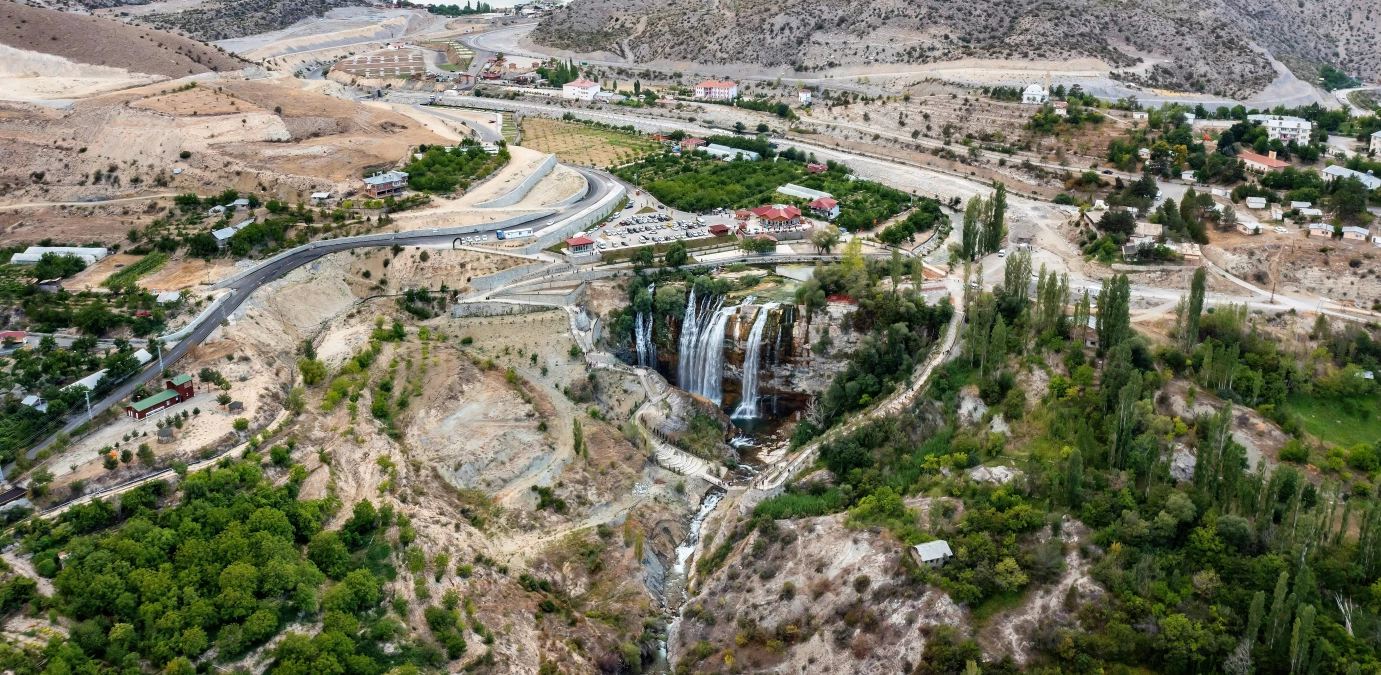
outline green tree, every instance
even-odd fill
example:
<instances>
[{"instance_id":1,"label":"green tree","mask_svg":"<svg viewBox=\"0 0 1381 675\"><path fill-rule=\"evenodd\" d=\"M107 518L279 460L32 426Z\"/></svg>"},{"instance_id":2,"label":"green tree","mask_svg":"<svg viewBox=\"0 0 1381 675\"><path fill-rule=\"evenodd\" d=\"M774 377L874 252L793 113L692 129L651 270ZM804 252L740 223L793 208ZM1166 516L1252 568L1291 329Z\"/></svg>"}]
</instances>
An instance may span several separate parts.
<instances>
[{"instance_id":1,"label":"green tree","mask_svg":"<svg viewBox=\"0 0 1381 675\"><path fill-rule=\"evenodd\" d=\"M685 243L681 240L677 240L670 245L664 256L665 265L675 268L679 268L687 263L689 257Z\"/></svg>"},{"instance_id":2,"label":"green tree","mask_svg":"<svg viewBox=\"0 0 1381 675\"><path fill-rule=\"evenodd\" d=\"M1195 272L1191 284L1189 302L1184 319L1182 341L1183 351L1187 354L1192 352L1197 343L1200 323L1204 302L1206 282L1206 273L1203 267L1199 267Z\"/></svg>"},{"instance_id":3,"label":"green tree","mask_svg":"<svg viewBox=\"0 0 1381 675\"><path fill-rule=\"evenodd\" d=\"M1082 501L1082 484L1084 469L1084 464L1082 454L1078 447L1073 447L1067 461L1065 488L1067 502L1072 509L1078 507Z\"/></svg>"}]
</instances>

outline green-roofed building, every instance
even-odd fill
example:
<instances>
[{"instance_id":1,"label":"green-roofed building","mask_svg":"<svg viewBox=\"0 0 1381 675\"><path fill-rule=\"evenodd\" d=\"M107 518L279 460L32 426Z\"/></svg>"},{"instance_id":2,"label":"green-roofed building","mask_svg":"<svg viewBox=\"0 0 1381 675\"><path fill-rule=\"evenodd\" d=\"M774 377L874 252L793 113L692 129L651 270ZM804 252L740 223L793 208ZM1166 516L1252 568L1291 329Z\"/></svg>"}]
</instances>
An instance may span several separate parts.
<instances>
[{"instance_id":1,"label":"green-roofed building","mask_svg":"<svg viewBox=\"0 0 1381 675\"><path fill-rule=\"evenodd\" d=\"M140 420L145 419L148 415L165 409L184 401L191 399L194 395L194 388L191 376L187 374L182 374L165 381L165 389L155 394L133 402L126 406L126 415Z\"/></svg>"}]
</instances>

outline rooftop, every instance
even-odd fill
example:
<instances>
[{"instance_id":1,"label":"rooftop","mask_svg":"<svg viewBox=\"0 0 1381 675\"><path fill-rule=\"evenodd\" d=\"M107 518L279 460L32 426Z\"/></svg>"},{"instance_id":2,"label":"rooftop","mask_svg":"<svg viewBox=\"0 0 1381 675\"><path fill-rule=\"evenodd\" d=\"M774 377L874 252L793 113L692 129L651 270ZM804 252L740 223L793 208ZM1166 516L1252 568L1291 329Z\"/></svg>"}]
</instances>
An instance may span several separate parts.
<instances>
[{"instance_id":1,"label":"rooftop","mask_svg":"<svg viewBox=\"0 0 1381 675\"><path fill-rule=\"evenodd\" d=\"M696 87L705 88L723 88L734 87L737 85L733 81L707 80L697 84Z\"/></svg>"},{"instance_id":2,"label":"rooftop","mask_svg":"<svg viewBox=\"0 0 1381 675\"><path fill-rule=\"evenodd\" d=\"M915 545L913 548L922 561L928 562L954 556L953 553L947 542L943 540L938 540Z\"/></svg>"},{"instance_id":3,"label":"rooftop","mask_svg":"<svg viewBox=\"0 0 1381 675\"><path fill-rule=\"evenodd\" d=\"M1260 164L1272 168L1282 168L1290 165L1289 163L1280 160L1250 152L1241 152L1238 157L1244 161L1248 161Z\"/></svg>"},{"instance_id":4,"label":"rooftop","mask_svg":"<svg viewBox=\"0 0 1381 675\"><path fill-rule=\"evenodd\" d=\"M1323 170L1324 174L1340 178L1354 178L1360 181L1369 190L1374 190L1381 186L1381 179L1370 173L1365 173L1346 168L1338 165L1330 165Z\"/></svg>"},{"instance_id":5,"label":"rooftop","mask_svg":"<svg viewBox=\"0 0 1381 675\"><path fill-rule=\"evenodd\" d=\"M177 397L179 394L176 390L170 389L164 389L156 394L131 403L129 407L138 412L143 412L155 406Z\"/></svg>"},{"instance_id":6,"label":"rooftop","mask_svg":"<svg viewBox=\"0 0 1381 675\"><path fill-rule=\"evenodd\" d=\"M589 245L594 244L594 241L584 236L578 236L566 240L566 244L571 247Z\"/></svg>"},{"instance_id":7,"label":"rooftop","mask_svg":"<svg viewBox=\"0 0 1381 675\"><path fill-rule=\"evenodd\" d=\"M367 177L363 179L366 184L375 185L404 181L408 179L408 173L394 170L389 172Z\"/></svg>"},{"instance_id":8,"label":"rooftop","mask_svg":"<svg viewBox=\"0 0 1381 675\"><path fill-rule=\"evenodd\" d=\"M565 84L565 86L580 88L598 87L598 83L588 80L582 78Z\"/></svg>"},{"instance_id":9,"label":"rooftop","mask_svg":"<svg viewBox=\"0 0 1381 675\"><path fill-rule=\"evenodd\" d=\"M192 378L189 374L184 373L176 376L171 381L175 386L179 386L185 384L190 383Z\"/></svg>"},{"instance_id":10,"label":"rooftop","mask_svg":"<svg viewBox=\"0 0 1381 675\"><path fill-rule=\"evenodd\" d=\"M766 220L787 220L800 217L801 213L800 209L796 207L788 205L775 204L773 205L767 205L751 210L755 215Z\"/></svg>"},{"instance_id":11,"label":"rooftop","mask_svg":"<svg viewBox=\"0 0 1381 675\"><path fill-rule=\"evenodd\" d=\"M832 209L838 205L838 201L828 197L823 197L810 202L809 207L817 209Z\"/></svg>"}]
</instances>

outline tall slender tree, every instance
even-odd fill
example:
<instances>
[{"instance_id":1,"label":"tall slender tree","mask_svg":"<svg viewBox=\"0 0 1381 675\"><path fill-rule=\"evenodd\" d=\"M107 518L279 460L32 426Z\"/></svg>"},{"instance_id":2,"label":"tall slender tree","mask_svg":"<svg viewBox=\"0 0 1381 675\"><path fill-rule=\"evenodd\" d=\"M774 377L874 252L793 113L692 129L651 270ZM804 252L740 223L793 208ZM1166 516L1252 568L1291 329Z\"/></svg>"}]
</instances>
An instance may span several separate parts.
<instances>
[{"instance_id":1,"label":"tall slender tree","mask_svg":"<svg viewBox=\"0 0 1381 675\"><path fill-rule=\"evenodd\" d=\"M1191 353L1197 343L1199 328L1204 302L1206 279L1206 273L1203 267L1199 267L1195 272L1192 280L1188 305L1185 311L1185 316L1183 320L1181 341L1182 347L1186 354Z\"/></svg>"}]
</instances>

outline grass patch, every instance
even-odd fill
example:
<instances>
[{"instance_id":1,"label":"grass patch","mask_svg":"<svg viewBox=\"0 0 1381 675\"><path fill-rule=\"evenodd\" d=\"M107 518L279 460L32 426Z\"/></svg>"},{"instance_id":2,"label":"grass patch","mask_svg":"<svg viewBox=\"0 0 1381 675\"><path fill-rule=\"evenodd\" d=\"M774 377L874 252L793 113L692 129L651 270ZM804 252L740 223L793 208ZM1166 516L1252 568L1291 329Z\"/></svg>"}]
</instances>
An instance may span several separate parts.
<instances>
[{"instance_id":1,"label":"grass patch","mask_svg":"<svg viewBox=\"0 0 1381 675\"><path fill-rule=\"evenodd\" d=\"M994 616L1003 611L1019 607L1025 599L1026 593L1018 590L992 595L973 608L971 616L977 625L981 625Z\"/></svg>"},{"instance_id":2,"label":"grass patch","mask_svg":"<svg viewBox=\"0 0 1381 675\"><path fill-rule=\"evenodd\" d=\"M1344 446L1350 446L1360 443L1372 443L1381 436L1381 407L1375 399L1356 399L1341 405L1338 400L1322 399L1305 396L1292 396L1287 403L1286 410L1299 416L1306 431L1322 440Z\"/></svg>"},{"instance_id":3,"label":"grass patch","mask_svg":"<svg viewBox=\"0 0 1381 675\"><path fill-rule=\"evenodd\" d=\"M169 260L169 255L162 252L153 252L113 274L102 282L102 286L109 288L122 288L134 285L140 277L151 273L162 267Z\"/></svg>"},{"instance_id":4,"label":"grass patch","mask_svg":"<svg viewBox=\"0 0 1381 675\"><path fill-rule=\"evenodd\" d=\"M445 71L452 72L459 70L459 66L451 64L439 64L438 68Z\"/></svg>"}]
</instances>

